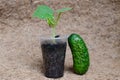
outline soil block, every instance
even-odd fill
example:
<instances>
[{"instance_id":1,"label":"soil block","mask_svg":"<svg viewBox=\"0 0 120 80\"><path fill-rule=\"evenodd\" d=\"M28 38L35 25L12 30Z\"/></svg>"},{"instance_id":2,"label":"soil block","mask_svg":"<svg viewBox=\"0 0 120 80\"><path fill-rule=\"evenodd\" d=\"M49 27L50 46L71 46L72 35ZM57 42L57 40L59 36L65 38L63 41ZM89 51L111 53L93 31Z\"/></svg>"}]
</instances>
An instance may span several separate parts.
<instances>
[{"instance_id":1,"label":"soil block","mask_svg":"<svg viewBox=\"0 0 120 80\"><path fill-rule=\"evenodd\" d=\"M51 78L58 78L63 76L64 70L65 55L66 49L66 45L67 43L66 42L58 41L59 42L55 41L57 42L53 44L46 42L42 43L41 45L43 58L45 71L45 76Z\"/></svg>"}]
</instances>

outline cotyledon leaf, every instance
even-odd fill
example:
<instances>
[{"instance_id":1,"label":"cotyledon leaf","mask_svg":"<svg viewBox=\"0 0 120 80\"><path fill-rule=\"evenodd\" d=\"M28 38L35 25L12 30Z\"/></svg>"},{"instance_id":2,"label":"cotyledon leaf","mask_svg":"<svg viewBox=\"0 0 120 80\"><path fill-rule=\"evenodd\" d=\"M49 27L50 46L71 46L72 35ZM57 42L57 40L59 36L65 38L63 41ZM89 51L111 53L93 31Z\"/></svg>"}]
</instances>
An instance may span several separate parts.
<instances>
[{"instance_id":1,"label":"cotyledon leaf","mask_svg":"<svg viewBox=\"0 0 120 80\"><path fill-rule=\"evenodd\" d=\"M38 18L47 20L49 18L54 18L54 10L53 10L49 7L45 5L40 5L40 7L39 5L35 11L34 10L33 17L37 17Z\"/></svg>"},{"instance_id":2,"label":"cotyledon leaf","mask_svg":"<svg viewBox=\"0 0 120 80\"><path fill-rule=\"evenodd\" d=\"M64 8L56 10L56 12L60 13L73 9L71 8Z\"/></svg>"}]
</instances>

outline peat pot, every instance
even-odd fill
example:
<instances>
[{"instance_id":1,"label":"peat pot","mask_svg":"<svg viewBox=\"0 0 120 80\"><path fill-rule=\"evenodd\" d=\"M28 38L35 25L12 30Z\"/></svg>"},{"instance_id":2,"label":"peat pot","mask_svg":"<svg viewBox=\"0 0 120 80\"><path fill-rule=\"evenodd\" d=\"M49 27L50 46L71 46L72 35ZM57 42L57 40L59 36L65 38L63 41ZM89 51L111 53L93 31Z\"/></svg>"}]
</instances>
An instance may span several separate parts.
<instances>
[{"instance_id":1,"label":"peat pot","mask_svg":"<svg viewBox=\"0 0 120 80\"><path fill-rule=\"evenodd\" d=\"M44 67L44 73L46 77L51 78L58 78L63 76L64 72L64 68L65 56L67 43L66 40L67 42L67 37L65 36L59 36L61 37L57 36L55 38L45 37L41 37L41 46L43 59Z\"/></svg>"}]
</instances>

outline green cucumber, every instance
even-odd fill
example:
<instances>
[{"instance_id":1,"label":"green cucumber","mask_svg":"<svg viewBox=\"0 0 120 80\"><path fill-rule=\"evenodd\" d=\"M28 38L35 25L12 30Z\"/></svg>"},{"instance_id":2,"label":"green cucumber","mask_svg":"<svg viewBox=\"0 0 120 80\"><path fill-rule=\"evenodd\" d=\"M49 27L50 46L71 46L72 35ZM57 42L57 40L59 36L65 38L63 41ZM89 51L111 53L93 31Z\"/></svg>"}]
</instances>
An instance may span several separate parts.
<instances>
[{"instance_id":1,"label":"green cucumber","mask_svg":"<svg viewBox=\"0 0 120 80\"><path fill-rule=\"evenodd\" d=\"M78 34L72 33L74 34L71 34L68 38L68 42L72 53L73 61L73 66L74 72L81 75L85 74L88 70L90 63L88 50L84 41Z\"/></svg>"}]
</instances>

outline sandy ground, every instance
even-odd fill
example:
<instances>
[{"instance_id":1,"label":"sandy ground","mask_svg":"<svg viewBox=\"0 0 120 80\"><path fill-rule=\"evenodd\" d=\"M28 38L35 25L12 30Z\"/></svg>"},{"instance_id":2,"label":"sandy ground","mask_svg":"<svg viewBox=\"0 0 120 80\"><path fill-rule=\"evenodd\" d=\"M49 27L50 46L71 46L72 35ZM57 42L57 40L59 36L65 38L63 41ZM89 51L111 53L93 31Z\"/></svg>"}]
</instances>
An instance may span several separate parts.
<instances>
[{"instance_id":1,"label":"sandy ground","mask_svg":"<svg viewBox=\"0 0 120 80\"><path fill-rule=\"evenodd\" d=\"M42 72L43 68L42 55L40 45L40 35L49 34L50 34L50 30L47 25L46 22L36 19L31 18L31 15L33 11L38 4L46 4L54 8L55 9L61 8L67 6L73 7L73 10L64 14L63 15L60 21L60 23L57 27L57 33L62 35L65 34L77 33L81 35L85 41L89 50L90 58L91 65L88 71L85 75L81 76L81 75L74 74L71 69L73 64L72 59L71 53L69 47L67 47L66 57L65 62L65 67L64 76L61 78L55 80L120 80L120 0L59 0L45 0L47 1L41 0L34 0L31 5L30 1L26 0L27 1L21 0L1 0L0 3L0 80L51 80L53 79L46 78Z\"/></svg>"}]
</instances>

